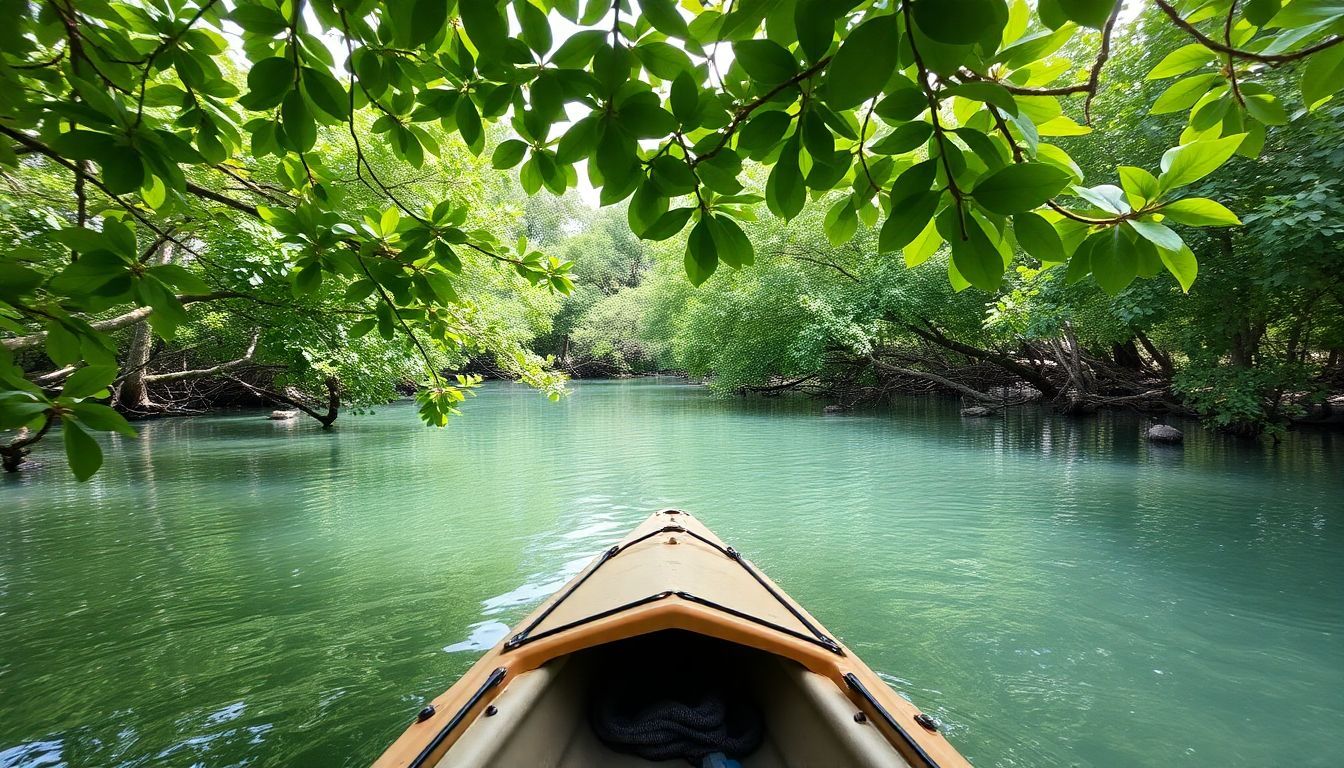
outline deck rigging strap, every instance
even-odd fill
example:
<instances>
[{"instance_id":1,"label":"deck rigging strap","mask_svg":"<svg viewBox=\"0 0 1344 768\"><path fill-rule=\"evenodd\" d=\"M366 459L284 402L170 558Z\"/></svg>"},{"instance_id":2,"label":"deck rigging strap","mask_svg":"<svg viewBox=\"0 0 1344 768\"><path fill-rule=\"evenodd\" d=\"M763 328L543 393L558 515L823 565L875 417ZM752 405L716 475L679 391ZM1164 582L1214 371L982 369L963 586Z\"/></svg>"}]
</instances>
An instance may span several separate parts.
<instances>
[{"instance_id":1,"label":"deck rigging strap","mask_svg":"<svg viewBox=\"0 0 1344 768\"><path fill-rule=\"evenodd\" d=\"M843 651L835 640L825 635L797 608L771 585L735 548L723 546L683 526L673 524L650 532L621 545L615 545L604 551L595 564L585 572L523 629L505 643L504 651L511 650L531 641L595 621L647 603L673 596L688 600L816 644L836 654L843 655ZM678 533L687 535L709 546L738 564L781 605L806 628L810 636L683 591L669 591L655 594L535 635L533 631L602 566L622 552L647 540L666 533Z\"/></svg>"},{"instance_id":2,"label":"deck rigging strap","mask_svg":"<svg viewBox=\"0 0 1344 768\"><path fill-rule=\"evenodd\" d=\"M917 768L939 768L939 764L927 752L874 696L854 673L848 672L843 675L845 682L860 695L878 714L887 726L899 736L905 744L924 764Z\"/></svg>"},{"instance_id":3,"label":"deck rigging strap","mask_svg":"<svg viewBox=\"0 0 1344 768\"><path fill-rule=\"evenodd\" d=\"M477 705L490 690L500 684L504 679L507 673L506 668L500 667L493 670L486 680L473 694L470 699L457 710L447 724L442 727L409 765L408 768L421 768L429 764L434 757L436 752L446 739L465 719L470 710Z\"/></svg>"}]
</instances>

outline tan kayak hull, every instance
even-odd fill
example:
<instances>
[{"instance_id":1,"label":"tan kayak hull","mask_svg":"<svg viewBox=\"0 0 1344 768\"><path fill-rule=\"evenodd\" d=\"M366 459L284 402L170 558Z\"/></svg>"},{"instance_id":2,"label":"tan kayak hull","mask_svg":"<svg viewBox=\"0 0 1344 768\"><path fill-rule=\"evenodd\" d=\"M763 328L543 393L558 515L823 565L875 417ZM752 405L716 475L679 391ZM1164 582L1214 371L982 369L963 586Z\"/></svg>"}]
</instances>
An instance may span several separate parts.
<instances>
[{"instance_id":1,"label":"tan kayak hull","mask_svg":"<svg viewBox=\"0 0 1344 768\"><path fill-rule=\"evenodd\" d=\"M684 630L763 651L790 660L831 681L876 726L912 767L969 768L969 764L941 735L916 721L921 711L897 694L852 652L832 639L819 622L752 566L723 555L735 553L689 513L666 510L654 514L529 615L510 635L485 654L453 687L432 701L433 715L410 725L374 764L374 768L433 766L511 680L563 656L616 641L665 630Z\"/></svg>"}]
</instances>

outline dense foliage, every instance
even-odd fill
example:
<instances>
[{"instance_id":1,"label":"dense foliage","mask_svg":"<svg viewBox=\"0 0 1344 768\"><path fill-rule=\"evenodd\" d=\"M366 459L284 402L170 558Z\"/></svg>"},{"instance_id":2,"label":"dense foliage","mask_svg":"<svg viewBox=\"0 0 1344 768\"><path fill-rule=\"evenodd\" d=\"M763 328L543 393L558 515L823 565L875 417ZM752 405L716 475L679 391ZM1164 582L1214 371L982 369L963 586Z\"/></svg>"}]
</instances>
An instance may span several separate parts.
<instances>
[{"instance_id":1,"label":"dense foliage","mask_svg":"<svg viewBox=\"0 0 1344 768\"><path fill-rule=\"evenodd\" d=\"M21 431L5 449L6 467L59 421L75 475L88 478L102 461L93 432L132 430L103 400L116 391L122 410L147 404L144 386L273 364L279 378L241 384L311 411L329 425L339 401L376 402L406 375L408 354L424 365L416 381L423 420L442 425L475 381L441 374L479 356L553 393L559 379L528 346L574 338L604 353L615 329L649 321L664 332L637 348L609 347L622 361L674 351L690 367L745 381L809 360L838 342L864 353L874 317L918 338L952 339L909 304L912 283L951 307L978 302L966 287L999 294L995 332L1014 339L1051 316L1047 299L1092 284L1131 303L1135 317L1157 312L1157 292L1130 284L1167 271L1186 292L1196 281L1198 229L1239 224L1236 214L1198 187L1232 156L1259 157L1299 95L1305 110L1319 109L1344 82L1344 9L1327 0L1154 2L1141 31L1154 42L1180 37L1145 78L1171 83L1144 108L1147 126L1179 114L1185 125L1160 138L1164 152L1100 164L1110 134L1091 131L1119 29L1140 32L1117 0L908 0L897 3L748 0L704 7L695 0L510 0L45 0L5 0L0 52L0 161L10 182L0 286L0 428ZM571 294L575 253L603 247L598 241L566 243L490 183L475 161L488 147L494 168L515 168L527 195L576 189L582 171L604 206L623 202L628 234L603 217L597 238L630 255L641 240L676 242L682 268L694 286L773 251L813 247L815 233L858 252L865 297L834 302L810 294L812 276L797 269L742 271L699 294L668 288L690 306L636 317L627 292L639 290L639 266L598 278L565 318L550 293ZM674 341L677 327L739 328L777 312L779 323L824 317L827 330L788 341L776 322L735 360ZM158 343L181 334L199 353L174 347L183 368L146 374ZM331 401L324 418L303 396L320 384ZM551 226L590 222L552 209ZM1138 78L1125 71L1112 87L1131 91ZM710 292L740 284L742 290L718 303ZM215 359L201 369L184 366L205 351ZM754 224L760 202L777 220Z\"/></svg>"}]
</instances>

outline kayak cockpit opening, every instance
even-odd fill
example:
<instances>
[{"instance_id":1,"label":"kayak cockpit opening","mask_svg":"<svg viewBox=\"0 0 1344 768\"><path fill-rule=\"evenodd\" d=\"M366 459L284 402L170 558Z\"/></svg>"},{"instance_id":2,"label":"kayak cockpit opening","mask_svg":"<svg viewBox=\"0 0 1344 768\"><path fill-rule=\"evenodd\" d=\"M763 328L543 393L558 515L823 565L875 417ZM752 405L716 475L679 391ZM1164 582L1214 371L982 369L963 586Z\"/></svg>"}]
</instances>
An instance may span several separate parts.
<instances>
[{"instance_id":1,"label":"kayak cockpit opening","mask_svg":"<svg viewBox=\"0 0 1344 768\"><path fill-rule=\"evenodd\" d=\"M810 672L797 663L766 652L684 630L665 630L592 647L555 659L512 680L492 702L492 714L473 720L437 765L447 768L478 768L527 765L560 768L672 766L767 768L846 765L861 768L907 768L908 764L867 718L856 718L857 709L829 679Z\"/></svg>"}]
</instances>

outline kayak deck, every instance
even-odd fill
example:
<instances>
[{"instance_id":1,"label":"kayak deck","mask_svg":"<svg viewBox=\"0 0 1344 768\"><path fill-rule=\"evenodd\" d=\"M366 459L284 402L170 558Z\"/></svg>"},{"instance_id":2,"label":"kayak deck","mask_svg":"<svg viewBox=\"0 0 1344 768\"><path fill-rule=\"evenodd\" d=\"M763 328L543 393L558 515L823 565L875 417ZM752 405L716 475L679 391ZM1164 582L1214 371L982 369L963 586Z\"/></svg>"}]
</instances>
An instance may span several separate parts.
<instances>
[{"instance_id":1,"label":"kayak deck","mask_svg":"<svg viewBox=\"0 0 1344 768\"><path fill-rule=\"evenodd\" d=\"M651 760L648 748L621 746L624 710L604 703L646 694L653 696L698 684L695 695L726 697L728 712L760 733L738 761L746 768L794 768L849 765L875 768L966 768L970 766L936 730L936 725L896 693L749 562L687 513L666 509L651 516L550 598L427 708L375 764L376 768L422 768L426 766L635 766L676 764Z\"/></svg>"}]
</instances>

